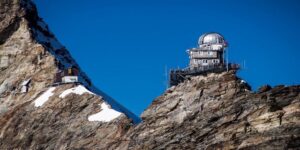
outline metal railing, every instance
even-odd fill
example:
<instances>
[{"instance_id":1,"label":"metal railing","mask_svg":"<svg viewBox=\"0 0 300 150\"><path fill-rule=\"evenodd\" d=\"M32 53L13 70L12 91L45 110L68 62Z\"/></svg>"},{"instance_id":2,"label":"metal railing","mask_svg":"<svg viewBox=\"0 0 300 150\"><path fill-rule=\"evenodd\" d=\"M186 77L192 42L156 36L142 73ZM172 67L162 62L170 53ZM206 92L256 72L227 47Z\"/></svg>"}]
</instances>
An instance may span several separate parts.
<instances>
[{"instance_id":1,"label":"metal railing","mask_svg":"<svg viewBox=\"0 0 300 150\"><path fill-rule=\"evenodd\" d=\"M223 64L213 65L204 66L196 67L192 67L194 68L189 67L184 69L179 69L171 70L169 76L169 85L171 86L176 85L184 81L187 77L192 76L194 76L209 73L213 72L217 73L226 71L231 70L237 70L240 68L239 64L233 64L229 63L228 65Z\"/></svg>"}]
</instances>

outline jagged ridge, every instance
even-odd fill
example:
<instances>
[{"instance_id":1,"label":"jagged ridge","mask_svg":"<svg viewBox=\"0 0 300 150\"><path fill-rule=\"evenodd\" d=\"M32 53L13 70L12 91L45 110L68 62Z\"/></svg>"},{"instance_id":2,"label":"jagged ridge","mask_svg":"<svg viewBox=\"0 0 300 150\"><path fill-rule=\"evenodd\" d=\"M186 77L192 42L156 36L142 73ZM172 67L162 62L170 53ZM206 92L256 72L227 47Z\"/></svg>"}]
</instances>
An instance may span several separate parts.
<instances>
[{"instance_id":1,"label":"jagged ridge","mask_svg":"<svg viewBox=\"0 0 300 150\"><path fill-rule=\"evenodd\" d=\"M15 18L11 18L12 21L7 21L5 20L1 22L13 22L3 26L1 32L3 36L2 37L0 41L4 41L11 37L13 33L15 33L19 27L22 23L26 25L29 30L31 40L37 44L40 44L40 49L43 49L50 53L54 58L56 60L52 60L54 64L56 69L52 70L53 74L48 75L53 78L45 84L50 87L53 82L55 73L58 69L63 69L71 67L75 67L79 68L79 77L83 85L84 85L93 92L104 97L105 100L115 109L124 113L134 120L135 124L141 120L139 118L106 94L93 85L92 86L90 80L85 73L81 70L79 66L66 49L55 37L53 33L49 29L42 19L38 16L36 6L29 0L22 0L18 1L8 2L3 2L2 6L8 6L7 8L15 7L16 9L12 13L16 15L8 14L1 18L5 18L7 16L16 16ZM58 61L60 65L58 67L57 63Z\"/></svg>"},{"instance_id":2,"label":"jagged ridge","mask_svg":"<svg viewBox=\"0 0 300 150\"><path fill-rule=\"evenodd\" d=\"M289 87L283 86L277 86L273 88L263 88L257 92L251 91L247 83L236 76L234 71L220 73L211 73L206 76L202 75L194 77L176 86L171 87L161 96L154 100L150 106L142 115L143 122L125 135L124 138L131 138L127 149L297 149L300 145L300 134L299 130L300 124L300 86L293 86Z\"/></svg>"},{"instance_id":3,"label":"jagged ridge","mask_svg":"<svg viewBox=\"0 0 300 150\"><path fill-rule=\"evenodd\" d=\"M82 79L87 82L82 83L90 90L98 95L89 92L77 93L73 91L79 86L71 83L52 87L54 75L60 68L56 65L56 60L60 61L64 69L74 64L79 68L76 62L50 31L45 23L38 16L34 4L28 0L0 1L0 42L0 62L2 54L14 60L9 62L9 66L1 68L0 75L0 148L5 149L296 149L300 147L300 134L299 130L300 122L300 86L277 86L273 88L266 86L257 92L252 91L247 83L236 76L234 72L213 73L193 77L178 85L170 88L161 96L154 100L150 106L142 115L143 121L136 126L132 125L131 120L123 114L107 122L88 121L89 117L103 110L102 105L108 102L113 107L131 117L134 121L138 122L138 118L101 91L89 85L87 76L80 70ZM29 79L31 80L29 92L20 94L20 85ZM36 57L42 53L42 60L37 63ZM35 105L37 100L42 100L43 104ZM67 91L72 92L61 97ZM44 96L48 99L39 99Z\"/></svg>"}]
</instances>

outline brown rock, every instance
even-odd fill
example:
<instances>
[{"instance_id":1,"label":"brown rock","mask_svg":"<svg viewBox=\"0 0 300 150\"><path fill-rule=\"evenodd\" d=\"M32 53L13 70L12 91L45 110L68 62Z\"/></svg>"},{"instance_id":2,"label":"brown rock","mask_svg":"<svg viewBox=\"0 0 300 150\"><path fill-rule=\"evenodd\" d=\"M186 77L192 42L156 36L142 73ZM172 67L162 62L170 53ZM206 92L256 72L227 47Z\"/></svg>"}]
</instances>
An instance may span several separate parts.
<instances>
[{"instance_id":1,"label":"brown rock","mask_svg":"<svg viewBox=\"0 0 300 150\"><path fill-rule=\"evenodd\" d=\"M266 92L272 89L270 85L265 85L261 87L258 89L259 94L260 93Z\"/></svg>"},{"instance_id":2,"label":"brown rock","mask_svg":"<svg viewBox=\"0 0 300 150\"><path fill-rule=\"evenodd\" d=\"M251 87L237 77L234 71L219 73L210 73L204 76L195 76L168 90L161 96L155 99L142 115L143 122L134 126L128 114L124 113L109 121L89 121L88 117L104 109L98 104L107 103L111 107L107 102L109 98L102 93L98 95L87 93L78 94L73 93L63 97L59 96L65 91L78 85L72 84L65 84L56 86L51 95L42 106L36 107L35 100L52 87L56 71L70 65L78 67L81 77L87 80L83 83L88 83L88 78L80 68L65 48L59 44L55 37L48 29L47 25L39 18L34 5L30 0L1 0L0 5L0 59L10 60L0 65L0 149L137 149L261 149L300 149L300 86L277 86L272 89L268 86L262 87L258 93L251 92ZM28 92L20 93L22 83L31 78Z\"/></svg>"},{"instance_id":3,"label":"brown rock","mask_svg":"<svg viewBox=\"0 0 300 150\"><path fill-rule=\"evenodd\" d=\"M248 90L248 87L242 86L244 83L240 82L236 76L231 72L227 73L225 72L220 74L209 74L205 77L192 77L190 82L185 82L175 87L172 93L168 92L157 98L153 104L143 113L143 122L128 132L125 136L131 139L128 145L128 149L290 149L295 149L300 146L300 141L295 137L300 137L298 130L300 123L298 112L300 107L299 102L300 86L285 87L280 90L276 89L268 90L269 98L262 99L260 98L266 96L264 92L256 94ZM221 87L226 87L226 92L220 91L217 87L221 82ZM274 109L270 112L270 108L275 106L281 109ZM180 99L175 108L173 102ZM170 106L172 106L172 110L163 111ZM194 87L200 83L202 83L199 89ZM270 97L275 100L270 103ZM204 92L200 94L203 88Z\"/></svg>"}]
</instances>

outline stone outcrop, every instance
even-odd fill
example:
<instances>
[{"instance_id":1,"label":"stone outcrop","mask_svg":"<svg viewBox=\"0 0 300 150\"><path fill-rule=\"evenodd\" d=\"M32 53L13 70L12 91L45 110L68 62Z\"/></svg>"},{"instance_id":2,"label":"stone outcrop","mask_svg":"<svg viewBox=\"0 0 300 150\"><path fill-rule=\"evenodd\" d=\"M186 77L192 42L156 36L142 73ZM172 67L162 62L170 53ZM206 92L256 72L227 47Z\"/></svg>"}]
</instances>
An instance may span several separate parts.
<instances>
[{"instance_id":1,"label":"stone outcrop","mask_svg":"<svg viewBox=\"0 0 300 150\"><path fill-rule=\"evenodd\" d=\"M72 57L65 47L60 44L48 27L38 15L34 4L29 0L0 0L0 149L123 149L254 149L300 149L300 86L282 86L271 87L267 85L260 88L257 92L253 92L247 83L236 76L236 72L232 71L220 73L213 73L192 77L176 86L171 87L155 100L144 112L141 117L143 121L138 124L133 124L140 122L138 118L107 95L93 86L91 82ZM73 66L79 69L79 76L83 83L65 84L54 84L56 72L67 68Z\"/></svg>"},{"instance_id":2,"label":"stone outcrop","mask_svg":"<svg viewBox=\"0 0 300 150\"><path fill-rule=\"evenodd\" d=\"M217 74L212 73L205 76L196 76L176 86L170 88L161 96L154 100L151 105L142 115L143 122L129 132L125 137L131 139L128 145L130 149L297 149L300 145L300 114L300 86L294 86L288 87L282 86L278 86L263 92L256 93L251 91L249 85L235 75L234 71Z\"/></svg>"},{"instance_id":3,"label":"stone outcrop","mask_svg":"<svg viewBox=\"0 0 300 150\"><path fill-rule=\"evenodd\" d=\"M120 139L133 124L133 122L139 122L138 118L107 95L92 85L91 82L72 57L65 47L61 45L55 37L50 31L48 27L38 15L35 5L29 0L1 0L0 3L0 149L77 149L81 148L92 149L103 149L107 147L116 140ZM75 84L70 84L54 85L55 76L58 71L71 67L79 68L79 76L83 86ZM114 118L101 117L105 113L114 113ZM96 119L90 121L89 117L97 114ZM67 91L72 92L64 96L60 95ZM83 88L76 89L79 86Z\"/></svg>"},{"instance_id":4,"label":"stone outcrop","mask_svg":"<svg viewBox=\"0 0 300 150\"><path fill-rule=\"evenodd\" d=\"M1 149L13 149L17 148L22 149L76 149L84 148L92 149L105 149L115 140L122 139L120 138L132 125L130 120L123 114L119 117L109 122L88 121L88 117L100 111L101 112L100 104L105 102L102 98L92 94L86 93L81 95L75 94L70 94L63 98L59 96L62 92L72 87L72 85L63 85L56 88L53 92L54 93L44 105L35 108L35 101L21 104L9 111L0 117L0 145Z\"/></svg>"}]
</instances>

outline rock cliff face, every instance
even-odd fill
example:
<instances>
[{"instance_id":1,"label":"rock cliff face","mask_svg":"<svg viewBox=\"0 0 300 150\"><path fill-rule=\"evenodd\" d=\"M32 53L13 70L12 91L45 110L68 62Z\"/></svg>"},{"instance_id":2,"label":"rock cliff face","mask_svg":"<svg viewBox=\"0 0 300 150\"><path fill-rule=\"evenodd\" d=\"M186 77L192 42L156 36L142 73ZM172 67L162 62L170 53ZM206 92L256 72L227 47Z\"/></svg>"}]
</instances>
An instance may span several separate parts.
<instances>
[{"instance_id":1,"label":"rock cliff face","mask_svg":"<svg viewBox=\"0 0 300 150\"><path fill-rule=\"evenodd\" d=\"M251 91L247 83L236 76L234 71L217 74L212 73L205 76L192 77L191 79L169 89L161 96L154 100L150 107L142 114L143 122L127 133L126 138L130 138L129 149L296 149L300 147L300 93L300 86L293 86L289 87L281 86L277 86L272 89L267 86L262 87L259 92L255 93Z\"/></svg>"},{"instance_id":2,"label":"rock cliff face","mask_svg":"<svg viewBox=\"0 0 300 150\"><path fill-rule=\"evenodd\" d=\"M64 46L60 44L53 34L49 31L48 27L38 15L34 4L29 0L0 0L0 149L114 149L296 149L300 147L300 86L277 86L273 88L264 85L258 92L251 91L250 86L244 81L237 77L234 71L225 72L218 74L212 73L205 75L192 77L179 85L171 87L161 96L154 100L141 116L143 121L137 125L139 119L104 93L92 85L90 81L71 56ZM81 83L54 85L56 73L72 66L78 68Z\"/></svg>"},{"instance_id":3,"label":"rock cliff face","mask_svg":"<svg viewBox=\"0 0 300 150\"><path fill-rule=\"evenodd\" d=\"M138 122L139 118L135 116L104 93L92 85L91 82L74 60L64 46L60 44L53 34L49 31L48 27L38 15L35 5L29 0L1 0L0 3L0 149L59 149L92 148L101 149L110 145L113 141L118 139L132 126L133 122ZM78 76L82 84L70 84L54 85L56 72L75 66L79 71Z\"/></svg>"}]
</instances>

